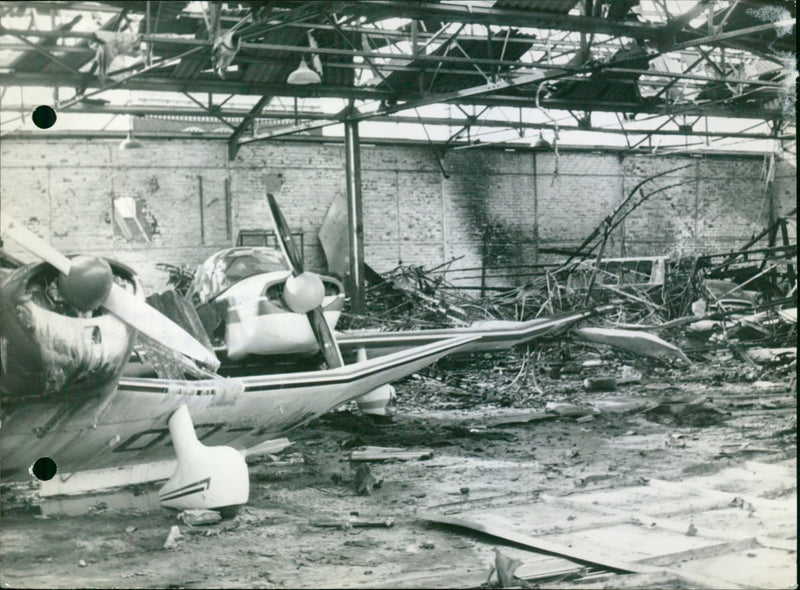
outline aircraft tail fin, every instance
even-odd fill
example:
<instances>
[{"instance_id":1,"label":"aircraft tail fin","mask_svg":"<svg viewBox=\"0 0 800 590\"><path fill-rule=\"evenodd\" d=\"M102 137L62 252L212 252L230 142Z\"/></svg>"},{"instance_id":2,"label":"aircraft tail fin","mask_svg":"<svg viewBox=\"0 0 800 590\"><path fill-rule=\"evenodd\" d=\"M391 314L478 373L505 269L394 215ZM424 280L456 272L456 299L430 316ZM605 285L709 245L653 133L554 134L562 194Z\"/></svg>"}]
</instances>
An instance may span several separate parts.
<instances>
[{"instance_id":1,"label":"aircraft tail fin","mask_svg":"<svg viewBox=\"0 0 800 590\"><path fill-rule=\"evenodd\" d=\"M197 438L187 406L183 405L174 412L169 421L169 428L178 461L175 472L159 491L159 499L162 506L179 510L196 509L230 509L246 503L249 497L249 475L245 460L241 453L232 447L222 446L210 447L201 443Z\"/></svg>"}]
</instances>

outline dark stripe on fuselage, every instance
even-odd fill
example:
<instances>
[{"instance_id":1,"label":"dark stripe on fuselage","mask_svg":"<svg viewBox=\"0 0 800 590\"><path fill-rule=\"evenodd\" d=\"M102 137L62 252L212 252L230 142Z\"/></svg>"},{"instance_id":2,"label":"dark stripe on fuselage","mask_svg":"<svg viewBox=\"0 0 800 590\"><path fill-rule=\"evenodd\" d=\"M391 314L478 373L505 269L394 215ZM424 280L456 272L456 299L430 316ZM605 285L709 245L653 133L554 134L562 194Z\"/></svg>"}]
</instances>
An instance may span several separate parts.
<instances>
[{"instance_id":1,"label":"dark stripe on fuselage","mask_svg":"<svg viewBox=\"0 0 800 590\"><path fill-rule=\"evenodd\" d=\"M197 481L172 491L164 495L160 495L160 501L166 501L208 489L210 486L210 477Z\"/></svg>"},{"instance_id":2,"label":"dark stripe on fuselage","mask_svg":"<svg viewBox=\"0 0 800 590\"><path fill-rule=\"evenodd\" d=\"M404 358L387 365L380 365L370 370L338 376L324 376L320 378L309 378L293 382L281 381L272 383L245 385L244 392L257 392L299 388L312 386L345 384L357 381L394 368L432 356L453 346L445 346L440 349L433 350L424 355ZM126 383L122 380L118 386L121 391L139 391L157 393L169 393L169 387L158 384ZM199 388L199 382L176 382L177 387L185 387L187 391L193 388L197 390L212 390L215 388L204 385Z\"/></svg>"},{"instance_id":3,"label":"dark stripe on fuselage","mask_svg":"<svg viewBox=\"0 0 800 590\"><path fill-rule=\"evenodd\" d=\"M154 384L152 385L128 384L123 384L121 379L121 381L117 388L123 390L130 392L141 392L164 393L168 393L168 387Z\"/></svg>"}]
</instances>

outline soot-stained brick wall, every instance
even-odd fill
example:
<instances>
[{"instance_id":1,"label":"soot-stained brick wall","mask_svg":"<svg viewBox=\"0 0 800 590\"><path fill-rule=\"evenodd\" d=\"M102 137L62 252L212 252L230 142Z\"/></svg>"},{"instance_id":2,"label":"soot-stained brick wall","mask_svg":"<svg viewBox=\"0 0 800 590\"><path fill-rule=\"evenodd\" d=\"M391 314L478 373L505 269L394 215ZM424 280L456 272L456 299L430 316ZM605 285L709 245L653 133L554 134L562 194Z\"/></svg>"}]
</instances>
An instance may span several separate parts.
<instances>
[{"instance_id":1,"label":"soot-stained brick wall","mask_svg":"<svg viewBox=\"0 0 800 590\"><path fill-rule=\"evenodd\" d=\"M686 166L643 185L644 194L664 188L635 210L613 234L605 252L609 255L679 255L725 251L742 244L766 224L771 212L764 188L764 158L724 155L702 157L629 155L587 152L540 153L473 149L448 152L442 162L450 178L444 178L429 148L409 146L362 146L361 162L366 261L378 271L388 270L400 263L432 266L459 256L452 268L480 267L484 257L493 265L527 264L561 259L539 249L574 248L643 180L660 172ZM0 147L0 194L3 214L11 215L67 253L90 252L112 257L137 268L148 291L165 287L167 275L155 267L158 262L196 265L218 249L231 245L241 229L272 228L264 193L275 192L290 226L303 233L307 266L322 271L326 262L316 234L334 197L345 192L344 149L336 144L261 143L243 147L236 160L228 162L225 142L194 140L147 140L145 149L120 152L116 141L71 139L23 141L5 138ZM148 240L126 234L115 226L114 199L137 203L145 218L155 222ZM786 213L796 202L796 169L792 162L777 162L774 189L776 214ZM7 250L26 261L32 258L8 240Z\"/></svg>"}]
</instances>

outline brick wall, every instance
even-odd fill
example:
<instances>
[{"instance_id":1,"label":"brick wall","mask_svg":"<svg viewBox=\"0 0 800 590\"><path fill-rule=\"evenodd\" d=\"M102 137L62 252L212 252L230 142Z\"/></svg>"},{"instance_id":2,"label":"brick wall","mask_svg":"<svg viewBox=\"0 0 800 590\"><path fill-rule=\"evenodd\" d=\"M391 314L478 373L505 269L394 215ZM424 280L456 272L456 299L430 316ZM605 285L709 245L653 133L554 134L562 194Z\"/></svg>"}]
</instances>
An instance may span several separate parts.
<instances>
[{"instance_id":1,"label":"brick wall","mask_svg":"<svg viewBox=\"0 0 800 590\"><path fill-rule=\"evenodd\" d=\"M725 251L740 245L765 225L769 214L762 173L763 158L734 156L651 156L582 152L540 153L478 149L447 152L442 163L450 178L444 178L428 147L363 145L361 158L366 261L380 272L393 268L397 263L435 265L460 256L453 268L478 267L485 253L490 264L509 265L551 261L560 257L538 253L538 248L575 248L645 177L681 166L689 166L645 184L643 192L678 184L653 196L626 219L607 244L608 255L676 255ZM268 142L244 146L235 161L229 163L224 141L147 140L145 149L119 152L117 141L68 139L24 141L5 138L0 147L0 194L3 212L13 216L67 253L85 251L113 257L138 269L148 290L164 288L167 275L155 268L155 263L198 264L216 250L231 245L240 229L271 228L264 192L276 192L288 223L304 236L306 262L310 268L324 270L324 257L316 235L334 195L345 192L344 151L341 145ZM150 242L131 241L114 231L112 199L129 196L143 203L158 226ZM781 160L776 168L775 193L779 215L796 206L796 167ZM227 235L226 181L230 186L231 240ZM5 245L11 253L26 260L32 259L9 240Z\"/></svg>"}]
</instances>

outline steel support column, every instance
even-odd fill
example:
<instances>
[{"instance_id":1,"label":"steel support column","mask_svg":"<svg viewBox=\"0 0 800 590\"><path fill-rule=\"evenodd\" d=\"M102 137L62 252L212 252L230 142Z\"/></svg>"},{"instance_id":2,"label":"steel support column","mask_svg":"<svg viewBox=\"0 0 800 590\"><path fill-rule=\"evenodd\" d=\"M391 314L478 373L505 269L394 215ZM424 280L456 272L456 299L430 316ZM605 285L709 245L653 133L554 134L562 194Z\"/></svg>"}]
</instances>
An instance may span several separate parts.
<instances>
[{"instance_id":1,"label":"steel support column","mask_svg":"<svg viewBox=\"0 0 800 590\"><path fill-rule=\"evenodd\" d=\"M347 192L348 224L350 275L349 287L350 285L351 312L355 314L364 314L364 252L363 239L364 235L362 211L360 152L360 144L358 132L358 121L347 119L345 123L346 178Z\"/></svg>"}]
</instances>

